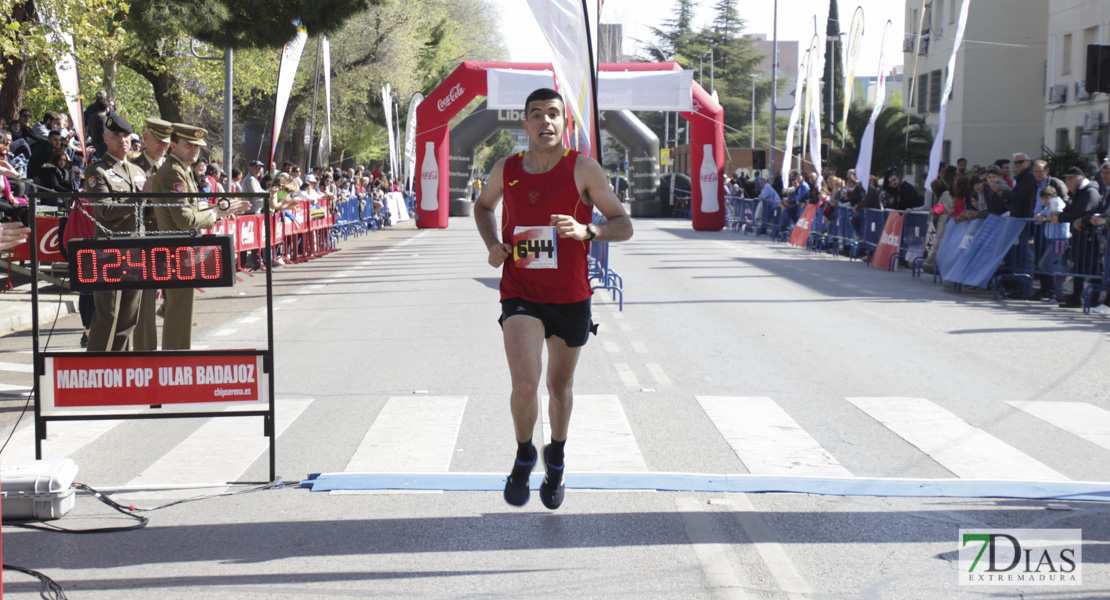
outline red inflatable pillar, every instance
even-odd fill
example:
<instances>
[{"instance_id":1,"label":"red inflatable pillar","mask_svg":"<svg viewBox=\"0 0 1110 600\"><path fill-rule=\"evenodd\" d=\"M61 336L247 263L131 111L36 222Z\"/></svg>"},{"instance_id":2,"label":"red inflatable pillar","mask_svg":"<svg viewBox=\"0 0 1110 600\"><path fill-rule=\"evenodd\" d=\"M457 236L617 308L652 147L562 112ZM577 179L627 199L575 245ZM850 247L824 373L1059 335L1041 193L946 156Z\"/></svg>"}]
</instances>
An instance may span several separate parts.
<instances>
[{"instance_id":1,"label":"red inflatable pillar","mask_svg":"<svg viewBox=\"0 0 1110 600\"><path fill-rule=\"evenodd\" d=\"M718 231L724 228L726 209L723 189L725 164L724 109L695 81L693 89L693 113L682 113L689 123L691 134L690 160L692 189L691 208L693 229L700 231Z\"/></svg>"}]
</instances>

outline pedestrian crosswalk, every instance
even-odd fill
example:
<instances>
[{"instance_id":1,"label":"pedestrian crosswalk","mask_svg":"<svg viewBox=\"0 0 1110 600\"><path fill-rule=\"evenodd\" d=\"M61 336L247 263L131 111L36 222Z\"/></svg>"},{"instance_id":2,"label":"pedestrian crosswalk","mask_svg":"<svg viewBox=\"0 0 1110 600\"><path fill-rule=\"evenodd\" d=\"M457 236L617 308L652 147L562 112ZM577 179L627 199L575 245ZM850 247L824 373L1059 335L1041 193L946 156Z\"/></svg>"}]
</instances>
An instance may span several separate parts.
<instances>
[{"instance_id":1,"label":"pedestrian crosswalk","mask_svg":"<svg viewBox=\"0 0 1110 600\"><path fill-rule=\"evenodd\" d=\"M876 458L893 450L918 452L958 479L1054 482L1110 480L1110 474L1096 466L1061 463L1068 449L1037 457L1037 432L1070 435L1070 443L1088 446L1085 452L1110 452L1110 411L1086 402L1014 401L1002 404L1004 410L1033 417L1027 443L991 431L993 427L927 398L877 397L845 397L836 418L857 419L856 427L839 427L839 431L874 431L876 423L892 435L844 439L845 445L868 449ZM859 452L837 458L838 445L827 449L821 442L829 433L814 436L798 422L813 423L815 414L792 415L789 407L768 396L718 396L689 395L690 408L701 412L709 424L680 432L695 448L727 446L701 442L715 437L725 443L742 467L734 472L757 476L829 479L873 477L877 473L890 478L924 477L919 471L882 472L881 462L861 465ZM467 412L487 410L466 395L438 396L420 395L388 397L343 462L318 465L321 472L404 474L451 474ZM266 456L267 440L260 433L257 418L210 418L161 456L145 458L126 480L101 483L129 490L122 496L132 502L148 499L189 497L197 492L187 487L209 483L218 488L239 479L253 463ZM576 394L566 455L568 473L650 475L658 471L645 449L654 447L638 430L626 409L629 398L618 394ZM107 434L126 420L52 422L43 445L44 458L62 458L92 448L82 456L118 456L127 450L107 448ZM470 440L466 452L481 455L482 474L502 474L512 433L508 429L493 439ZM291 425L315 409L328 410L309 399L285 399L278 402L276 429L280 456L299 449L282 446L282 435ZM34 440L31 419L25 417L13 434L0 460L8 462L34 459ZM698 466L706 457L695 452L688 453L683 473L706 473ZM543 438L550 437L547 396L540 396Z\"/></svg>"}]
</instances>

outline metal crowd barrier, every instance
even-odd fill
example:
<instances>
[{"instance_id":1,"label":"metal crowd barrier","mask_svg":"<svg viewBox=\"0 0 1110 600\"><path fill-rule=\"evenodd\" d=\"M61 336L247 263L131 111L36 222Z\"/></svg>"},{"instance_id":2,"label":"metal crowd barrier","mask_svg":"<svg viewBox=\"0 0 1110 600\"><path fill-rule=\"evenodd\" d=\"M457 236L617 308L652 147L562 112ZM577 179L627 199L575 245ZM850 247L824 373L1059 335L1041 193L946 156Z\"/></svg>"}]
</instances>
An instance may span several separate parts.
<instances>
[{"instance_id":1,"label":"metal crowd barrier","mask_svg":"<svg viewBox=\"0 0 1110 600\"><path fill-rule=\"evenodd\" d=\"M606 290L610 292L613 299L619 302L619 310L623 311L623 278L609 267L609 242L591 241L588 256L588 274L590 281L598 281L597 285L592 286L592 290ZM600 224L607 220L596 210L593 215L593 223Z\"/></svg>"}]
</instances>

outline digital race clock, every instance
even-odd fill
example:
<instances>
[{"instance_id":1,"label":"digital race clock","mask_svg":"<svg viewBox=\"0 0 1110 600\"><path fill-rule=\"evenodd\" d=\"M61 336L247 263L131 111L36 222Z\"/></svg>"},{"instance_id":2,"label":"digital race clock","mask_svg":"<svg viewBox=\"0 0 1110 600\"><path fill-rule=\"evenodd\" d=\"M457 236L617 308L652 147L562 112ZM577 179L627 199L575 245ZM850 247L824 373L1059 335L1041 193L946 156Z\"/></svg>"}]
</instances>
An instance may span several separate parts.
<instances>
[{"instance_id":1,"label":"digital race clock","mask_svg":"<svg viewBox=\"0 0 1110 600\"><path fill-rule=\"evenodd\" d=\"M71 289L78 291L226 287L233 286L235 273L235 251L232 237L227 235L205 235L196 237L184 236L74 239L69 242L68 249Z\"/></svg>"}]
</instances>

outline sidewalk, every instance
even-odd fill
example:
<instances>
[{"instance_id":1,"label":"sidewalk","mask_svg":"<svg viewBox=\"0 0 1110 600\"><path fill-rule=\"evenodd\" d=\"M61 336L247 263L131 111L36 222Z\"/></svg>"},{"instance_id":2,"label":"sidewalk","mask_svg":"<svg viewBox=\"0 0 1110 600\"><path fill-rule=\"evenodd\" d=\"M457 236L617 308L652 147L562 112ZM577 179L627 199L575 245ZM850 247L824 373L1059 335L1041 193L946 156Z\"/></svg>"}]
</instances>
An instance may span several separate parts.
<instances>
[{"instance_id":1,"label":"sidewalk","mask_svg":"<svg viewBox=\"0 0 1110 600\"><path fill-rule=\"evenodd\" d=\"M14 332L30 329L33 324L32 318L31 285L29 278L13 274L13 289L0 293L0 336L8 335ZM66 290L61 294L61 301L59 302L59 288L46 282L40 282L39 291L39 327L49 327L55 317L63 317L77 312L77 294Z\"/></svg>"}]
</instances>

